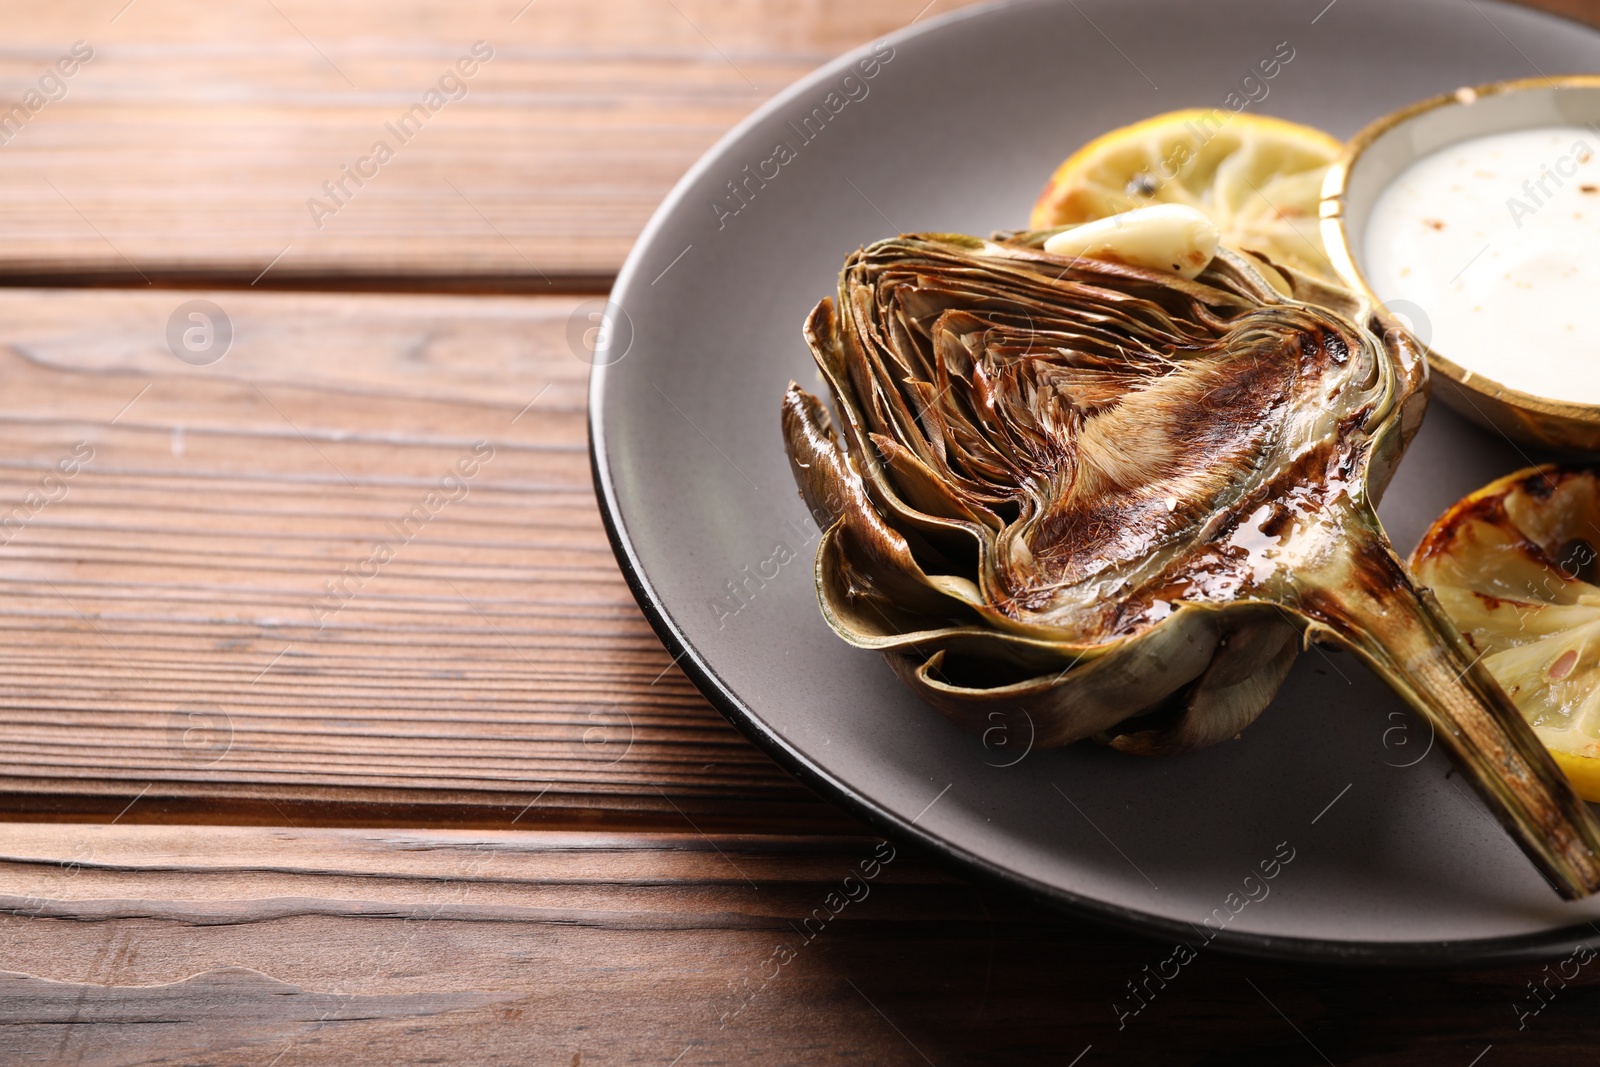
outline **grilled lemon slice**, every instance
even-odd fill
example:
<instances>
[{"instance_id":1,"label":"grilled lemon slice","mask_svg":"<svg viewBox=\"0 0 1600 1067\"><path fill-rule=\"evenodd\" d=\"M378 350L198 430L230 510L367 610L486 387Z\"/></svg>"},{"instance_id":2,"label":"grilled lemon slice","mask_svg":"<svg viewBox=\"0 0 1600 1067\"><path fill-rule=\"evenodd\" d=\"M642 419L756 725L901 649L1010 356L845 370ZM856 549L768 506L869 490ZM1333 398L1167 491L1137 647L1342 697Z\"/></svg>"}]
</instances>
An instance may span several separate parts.
<instances>
[{"instance_id":1,"label":"grilled lemon slice","mask_svg":"<svg viewBox=\"0 0 1600 1067\"><path fill-rule=\"evenodd\" d=\"M1317 232L1320 191L1326 168L1342 152L1342 142L1317 129L1274 118L1216 109L1189 109L1160 115L1102 135L1065 159L1052 176L1031 213L1031 228L1042 229L1087 222L1158 203L1178 203L1203 210L1219 226L1223 242L1330 280L1336 279Z\"/></svg>"},{"instance_id":2,"label":"grilled lemon slice","mask_svg":"<svg viewBox=\"0 0 1600 1067\"><path fill-rule=\"evenodd\" d=\"M1525 469L1494 482L1458 502L1433 525L1411 558L1417 579L1433 587L1442 607L1481 655L1485 665L1533 726L1535 732L1586 800L1600 802L1600 476L1586 467L1548 465Z\"/></svg>"}]
</instances>

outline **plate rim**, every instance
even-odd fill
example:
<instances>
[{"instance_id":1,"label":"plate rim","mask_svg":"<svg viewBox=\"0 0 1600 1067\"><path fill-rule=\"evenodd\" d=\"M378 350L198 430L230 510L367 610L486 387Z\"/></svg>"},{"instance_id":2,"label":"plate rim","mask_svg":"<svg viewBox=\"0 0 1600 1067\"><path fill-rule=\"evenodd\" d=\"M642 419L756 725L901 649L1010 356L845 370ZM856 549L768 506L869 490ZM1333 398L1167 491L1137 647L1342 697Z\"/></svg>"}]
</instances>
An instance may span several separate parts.
<instances>
[{"instance_id":1,"label":"plate rim","mask_svg":"<svg viewBox=\"0 0 1600 1067\"><path fill-rule=\"evenodd\" d=\"M648 578L620 517L620 504L605 443L605 390L609 364L592 364L586 394L586 421L590 469L603 526L625 582L653 631L702 694L736 729L800 782L894 841L911 842L987 885L1016 893L1061 912L1150 939L1195 940L1190 924L1054 886L970 852L883 807L800 752L773 731L724 681L684 636ZM1579 943L1593 939L1600 927L1587 921L1538 933L1462 940L1390 941L1350 940L1219 931L1199 947L1230 956L1279 963L1315 963L1338 967L1453 968L1500 966L1545 961ZM644 253L704 173L750 130L807 95L883 42L895 46L952 24L1012 8L1053 4L1057 0L992 0L901 27L828 60L771 97L715 141L677 181L636 238L608 294L607 301L621 307L620 296L644 270ZM1497 8L1534 16L1591 33L1600 32L1585 23L1520 3L1482 0Z\"/></svg>"}]
</instances>

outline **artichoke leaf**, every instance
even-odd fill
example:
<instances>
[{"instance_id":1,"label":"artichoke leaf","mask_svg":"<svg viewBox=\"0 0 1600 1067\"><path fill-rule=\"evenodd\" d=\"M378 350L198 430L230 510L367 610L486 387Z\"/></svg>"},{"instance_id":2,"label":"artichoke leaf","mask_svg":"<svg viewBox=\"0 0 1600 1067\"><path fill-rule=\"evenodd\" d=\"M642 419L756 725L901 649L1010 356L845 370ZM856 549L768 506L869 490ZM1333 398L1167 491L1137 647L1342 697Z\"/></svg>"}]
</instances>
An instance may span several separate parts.
<instances>
[{"instance_id":1,"label":"artichoke leaf","mask_svg":"<svg viewBox=\"0 0 1600 1067\"><path fill-rule=\"evenodd\" d=\"M936 616L959 614L963 609L984 607L970 583L957 577L942 582L930 577L918 562L907 536L886 523L866 496L861 480L848 456L839 449L826 412L819 401L792 385L785 399L784 420L791 465L808 506L825 531L819 557L819 574L825 559L834 561L829 575L857 598L872 597L892 606L896 612L916 612Z\"/></svg>"},{"instance_id":2,"label":"artichoke leaf","mask_svg":"<svg viewBox=\"0 0 1600 1067\"><path fill-rule=\"evenodd\" d=\"M1081 740L1103 733L1129 717L1159 706L1174 691L1204 674L1219 645L1214 613L1202 610L1185 610L1151 634L1152 640L1126 643L1080 658L1049 674L980 687L972 675L982 671L986 683L998 676L993 655L959 664L949 648L941 648L930 656L887 654L890 665L914 692L957 724L975 733L991 727L996 710L1008 717L1021 712L1031 726L1035 747L1045 748ZM1062 685L1064 674L1072 677L1070 685Z\"/></svg>"},{"instance_id":3,"label":"artichoke leaf","mask_svg":"<svg viewBox=\"0 0 1600 1067\"><path fill-rule=\"evenodd\" d=\"M1127 723L1129 729L1107 738L1109 744L1121 750L1141 755L1169 755L1196 750L1236 736L1258 716L1275 695L1297 657L1300 632L1281 617L1265 616L1241 625L1225 637L1207 669L1183 695L1172 714L1161 716L1153 725L1138 718Z\"/></svg>"},{"instance_id":4,"label":"artichoke leaf","mask_svg":"<svg viewBox=\"0 0 1600 1067\"><path fill-rule=\"evenodd\" d=\"M1300 648L1299 634L1352 650L1434 726L1442 744L1531 860L1570 898L1600 890L1600 829L1478 656L1396 558L1372 509L1421 418L1428 382L1421 348L1399 324L1349 291L1225 248L1192 279L1107 258L1062 257L1043 250L1051 231L987 239L931 234L880 240L847 258L835 297L816 306L805 333L839 414L837 433L817 401L792 384L783 404L785 438L802 493L828 529L819 546L816 577L824 618L846 642L882 653L897 674L932 706L970 730L987 730L995 710L1028 712L1040 746L1097 736L1122 750L1153 755L1187 751L1234 736L1268 705Z\"/></svg>"}]
</instances>

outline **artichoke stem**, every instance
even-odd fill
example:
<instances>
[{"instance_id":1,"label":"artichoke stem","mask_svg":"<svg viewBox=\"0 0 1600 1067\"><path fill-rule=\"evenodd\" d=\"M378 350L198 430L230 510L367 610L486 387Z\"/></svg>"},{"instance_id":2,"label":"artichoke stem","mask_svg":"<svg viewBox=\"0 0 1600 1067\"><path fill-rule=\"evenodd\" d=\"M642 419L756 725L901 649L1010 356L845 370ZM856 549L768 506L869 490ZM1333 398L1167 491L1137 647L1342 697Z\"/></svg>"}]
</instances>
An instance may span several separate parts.
<instances>
[{"instance_id":1,"label":"artichoke stem","mask_svg":"<svg viewBox=\"0 0 1600 1067\"><path fill-rule=\"evenodd\" d=\"M1527 855L1567 900L1579 899L1600 891L1600 826L1508 696L1426 589L1416 585L1372 521L1352 524L1337 580L1302 584L1319 590L1299 597L1298 609L1318 627L1320 637L1354 652L1410 706L1428 720L1462 772Z\"/></svg>"}]
</instances>

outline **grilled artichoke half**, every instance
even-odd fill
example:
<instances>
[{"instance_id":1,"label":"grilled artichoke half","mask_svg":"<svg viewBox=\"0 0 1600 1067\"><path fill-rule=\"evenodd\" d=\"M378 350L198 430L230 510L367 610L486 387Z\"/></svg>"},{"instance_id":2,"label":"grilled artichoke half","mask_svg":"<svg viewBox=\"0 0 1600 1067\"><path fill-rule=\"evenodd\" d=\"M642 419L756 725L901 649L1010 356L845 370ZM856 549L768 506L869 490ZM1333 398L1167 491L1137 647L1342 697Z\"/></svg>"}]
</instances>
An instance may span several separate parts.
<instances>
[{"instance_id":1,"label":"grilled artichoke half","mask_svg":"<svg viewBox=\"0 0 1600 1067\"><path fill-rule=\"evenodd\" d=\"M1026 711L1041 746L1098 737L1127 752L1159 754L1192 750L1235 735L1270 702L1304 639L1351 649L1425 717L1507 828L1565 896L1578 897L1600 889L1600 832L1521 716L1392 552L1372 506L1423 414L1426 372L1417 344L1346 292L1285 269L1277 289L1244 258L1224 248L1195 280L1111 261L1049 255L1042 231L991 240L955 235L899 236L855 252L841 271L837 302L822 300L804 331L838 409L838 429L820 402L791 382L781 413L787 448L802 495L823 529L814 570L822 611L835 632L855 646L879 651L911 689L959 724L981 731L993 712Z\"/></svg>"}]
</instances>

